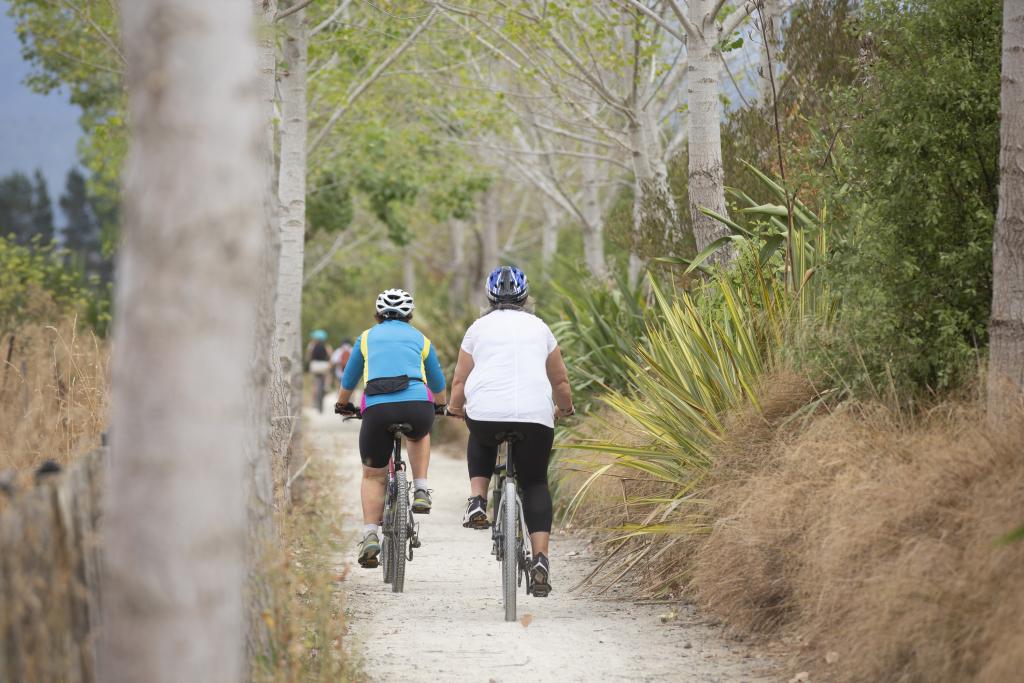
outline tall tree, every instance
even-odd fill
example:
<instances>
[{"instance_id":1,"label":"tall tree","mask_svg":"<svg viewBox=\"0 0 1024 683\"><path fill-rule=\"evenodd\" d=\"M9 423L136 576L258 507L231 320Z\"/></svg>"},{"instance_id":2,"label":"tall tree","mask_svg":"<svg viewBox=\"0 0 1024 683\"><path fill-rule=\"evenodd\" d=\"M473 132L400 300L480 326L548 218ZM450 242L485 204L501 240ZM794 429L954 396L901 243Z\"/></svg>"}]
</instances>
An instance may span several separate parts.
<instances>
[{"instance_id":1,"label":"tall tree","mask_svg":"<svg viewBox=\"0 0 1024 683\"><path fill-rule=\"evenodd\" d=\"M105 681L239 681L242 669L244 554L246 524L243 488L248 358L237 346L253 332L264 238L260 114L251 4L245 0L134 0L121 6L133 136L125 177L125 238L121 249L113 364L112 445L105 501L104 631L100 647L100 678Z\"/></svg>"},{"instance_id":2,"label":"tall tree","mask_svg":"<svg viewBox=\"0 0 1024 683\"><path fill-rule=\"evenodd\" d=\"M671 24L639 0L623 0L655 21L686 46L688 65L687 86L688 190L693 232L698 252L702 252L717 240L729 235L729 231L721 222L704 214L703 209L709 209L722 216L727 216L724 189L724 174L721 143L722 93L720 78L722 41L730 37L760 4L763 0L745 0L734 6L728 5L728 0L685 0L685 6L678 0L667 0L682 29ZM717 250L709 260L714 263L727 263L732 257L732 249L726 246Z\"/></svg>"},{"instance_id":3,"label":"tall tree","mask_svg":"<svg viewBox=\"0 0 1024 683\"><path fill-rule=\"evenodd\" d=\"M22 173L16 172L0 179L0 235L13 235L16 241L22 244L26 244L32 231L34 207L34 196L32 184L29 178Z\"/></svg>"},{"instance_id":4,"label":"tall tree","mask_svg":"<svg viewBox=\"0 0 1024 683\"><path fill-rule=\"evenodd\" d=\"M81 172L74 168L67 173L65 189L59 200L59 205L64 216L64 224L61 229L63 246L67 249L76 265L88 274L100 274L105 260L103 253L100 224L87 191L86 180Z\"/></svg>"},{"instance_id":5,"label":"tall tree","mask_svg":"<svg viewBox=\"0 0 1024 683\"><path fill-rule=\"evenodd\" d=\"M281 208L279 274L276 314L276 342L280 359L280 375L275 391L281 394L276 401L280 415L289 417L289 439L275 442L275 449L286 464L284 475L288 477L291 467L286 465L296 461L301 454L302 359L301 310L306 222L307 166L307 72L308 32L303 1L297 0L281 10L283 29L282 67L280 77L281 108L280 157L278 196Z\"/></svg>"},{"instance_id":6,"label":"tall tree","mask_svg":"<svg viewBox=\"0 0 1024 683\"><path fill-rule=\"evenodd\" d=\"M250 666L257 662L270 660L268 649L270 637L265 616L274 612L274 594L269 574L278 564L276 555L278 546L274 515L275 506L274 470L283 471L283 463L274 463L271 436L275 429L285 429L272 419L272 382L277 364L275 338L275 309L278 274L279 237L278 210L275 182L275 142L276 42L271 23L277 10L275 0L251 0L257 27L259 94L263 135L259 150L263 200L260 226L265 241L258 263L259 279L255 328L248 337L251 341L247 389L251 406L245 440L243 444L247 464L246 491L249 528L246 564L249 572L246 598L247 612L246 663Z\"/></svg>"},{"instance_id":7,"label":"tall tree","mask_svg":"<svg viewBox=\"0 0 1024 683\"><path fill-rule=\"evenodd\" d=\"M1000 134L1001 143L999 201L993 244L993 294L990 327L990 352L987 389L989 414L993 417L1003 416L1019 410L1024 389L1024 0L1003 0L1001 113Z\"/></svg>"},{"instance_id":8,"label":"tall tree","mask_svg":"<svg viewBox=\"0 0 1024 683\"><path fill-rule=\"evenodd\" d=\"M40 239L43 243L51 243L55 237L53 208L46 181L41 171L37 169L34 174L34 180L31 225L31 237Z\"/></svg>"}]
</instances>

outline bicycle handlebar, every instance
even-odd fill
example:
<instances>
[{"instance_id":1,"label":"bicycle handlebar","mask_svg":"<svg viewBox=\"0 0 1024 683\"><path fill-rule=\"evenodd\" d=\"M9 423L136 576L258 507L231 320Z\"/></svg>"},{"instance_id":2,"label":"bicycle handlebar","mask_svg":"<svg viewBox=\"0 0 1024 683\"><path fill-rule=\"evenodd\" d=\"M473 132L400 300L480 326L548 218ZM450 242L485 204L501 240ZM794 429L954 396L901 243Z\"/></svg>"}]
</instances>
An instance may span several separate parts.
<instances>
[{"instance_id":1,"label":"bicycle handlebar","mask_svg":"<svg viewBox=\"0 0 1024 683\"><path fill-rule=\"evenodd\" d=\"M350 403L346 404L335 403L335 413L342 416L344 420L357 419L362 419L363 415L361 410ZM434 412L435 416L449 416L447 409L447 404L434 404Z\"/></svg>"}]
</instances>

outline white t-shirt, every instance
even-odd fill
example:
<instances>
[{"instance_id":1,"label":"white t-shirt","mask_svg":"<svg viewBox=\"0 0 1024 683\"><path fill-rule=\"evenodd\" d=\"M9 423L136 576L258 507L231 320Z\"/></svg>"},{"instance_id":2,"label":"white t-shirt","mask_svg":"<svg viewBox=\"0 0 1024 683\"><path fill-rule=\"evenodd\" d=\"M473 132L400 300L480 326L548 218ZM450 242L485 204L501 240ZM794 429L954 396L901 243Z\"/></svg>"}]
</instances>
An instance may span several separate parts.
<instances>
[{"instance_id":1,"label":"white t-shirt","mask_svg":"<svg viewBox=\"0 0 1024 683\"><path fill-rule=\"evenodd\" d=\"M473 357L474 367L466 382L466 414L474 420L487 421L532 422L554 427L551 386L546 371L546 360L558 345L549 327L539 318L526 312L513 310L498 310L487 314L475 321L466 332L461 348Z\"/></svg>"}]
</instances>

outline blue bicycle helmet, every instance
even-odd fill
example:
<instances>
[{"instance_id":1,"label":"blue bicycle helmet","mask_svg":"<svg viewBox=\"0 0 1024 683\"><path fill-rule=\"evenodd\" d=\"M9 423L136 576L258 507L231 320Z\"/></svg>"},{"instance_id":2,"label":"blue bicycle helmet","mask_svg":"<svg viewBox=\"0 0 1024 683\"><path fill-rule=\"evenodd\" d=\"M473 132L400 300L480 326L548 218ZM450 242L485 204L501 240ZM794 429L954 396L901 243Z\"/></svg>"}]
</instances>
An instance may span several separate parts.
<instances>
[{"instance_id":1,"label":"blue bicycle helmet","mask_svg":"<svg viewBox=\"0 0 1024 683\"><path fill-rule=\"evenodd\" d=\"M328 338L328 334L325 330L321 329L317 329L312 331L310 337L315 341L325 342Z\"/></svg>"},{"instance_id":2,"label":"blue bicycle helmet","mask_svg":"<svg viewBox=\"0 0 1024 683\"><path fill-rule=\"evenodd\" d=\"M526 275L519 269L513 266L501 266L492 271L487 280L486 287L488 300L493 304L511 304L515 305L522 304L527 299L529 288Z\"/></svg>"}]
</instances>

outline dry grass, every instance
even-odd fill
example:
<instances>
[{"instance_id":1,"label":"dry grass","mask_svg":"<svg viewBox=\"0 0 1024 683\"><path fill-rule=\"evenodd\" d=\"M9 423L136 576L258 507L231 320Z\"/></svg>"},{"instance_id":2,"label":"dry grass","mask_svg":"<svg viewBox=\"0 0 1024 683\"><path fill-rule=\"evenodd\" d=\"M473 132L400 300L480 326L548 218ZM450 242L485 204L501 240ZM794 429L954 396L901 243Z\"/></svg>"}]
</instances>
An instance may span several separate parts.
<instances>
[{"instance_id":1,"label":"dry grass","mask_svg":"<svg viewBox=\"0 0 1024 683\"><path fill-rule=\"evenodd\" d=\"M91 333L77 330L73 318L54 326L25 326L0 339L0 470L11 469L20 474L28 473L44 460L51 459L66 464L77 456L99 445L101 434L107 423L108 370L109 352L107 344Z\"/></svg>"},{"instance_id":2,"label":"dry grass","mask_svg":"<svg viewBox=\"0 0 1024 683\"><path fill-rule=\"evenodd\" d=\"M635 470L619 465L613 465L594 480L587 483L596 472L614 461L613 454L558 446L553 460L551 481L560 522L566 529L581 528L612 530L631 524L639 523L651 511L651 506L638 503L639 499L668 492L668 487ZM609 407L601 407L587 419L577 425L572 432L562 435L560 441L566 443L613 440L627 446L638 446L646 442L644 436L632 434L627 420ZM575 498L575 493L587 485L586 495Z\"/></svg>"},{"instance_id":3,"label":"dry grass","mask_svg":"<svg viewBox=\"0 0 1024 683\"><path fill-rule=\"evenodd\" d=\"M922 417L909 420L880 406L850 405L813 421L806 430L796 430L793 420L780 429L779 419L801 394L790 385L768 399L779 410L775 420L740 419L716 467L708 494L713 530L692 553L690 587L699 602L738 630L792 639L799 647L798 660L811 671L812 680L857 681L979 681L997 683L1019 679L1024 659L1024 543L1001 545L996 540L1024 522L1024 423L994 431L986 430L980 411L972 404L947 404Z\"/></svg>"},{"instance_id":4,"label":"dry grass","mask_svg":"<svg viewBox=\"0 0 1024 683\"><path fill-rule=\"evenodd\" d=\"M351 567L346 563L339 573L335 560L342 535L340 511L337 507L335 473L318 457L313 457L304 475L303 496L279 522L286 552L278 571L274 572L277 597L274 616L267 619L273 634L270 661L257 663L255 679L261 683L334 683L363 680L345 647L346 624L342 586Z\"/></svg>"}]
</instances>

